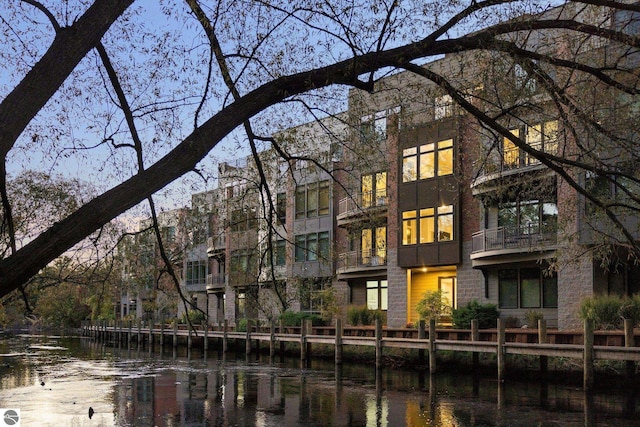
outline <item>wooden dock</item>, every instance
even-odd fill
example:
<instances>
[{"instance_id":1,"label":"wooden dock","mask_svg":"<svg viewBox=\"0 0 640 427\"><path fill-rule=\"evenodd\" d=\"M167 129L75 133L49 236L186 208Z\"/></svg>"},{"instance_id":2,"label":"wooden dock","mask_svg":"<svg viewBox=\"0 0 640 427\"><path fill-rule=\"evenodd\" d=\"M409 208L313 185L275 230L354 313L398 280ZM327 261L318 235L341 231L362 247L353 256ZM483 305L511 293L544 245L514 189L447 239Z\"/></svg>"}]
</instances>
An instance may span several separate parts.
<instances>
[{"instance_id":1,"label":"wooden dock","mask_svg":"<svg viewBox=\"0 0 640 427\"><path fill-rule=\"evenodd\" d=\"M426 330L424 321L415 329L395 329L383 328L379 322L372 328L345 328L338 319L333 327L313 328L308 320L298 327L271 326L267 327L255 327L249 321L245 332L235 331L226 322L220 325L189 329L174 322L169 325L163 322L151 325L142 323L106 322L83 325L83 333L99 340L130 343L135 340L140 345L158 343L162 346L169 345L169 339L174 348L182 341L191 349L195 337L202 345L204 350L209 349L212 342L225 352L229 350L229 341L244 342L247 355L264 342L268 343L271 356L278 351L283 352L285 342L299 345L301 360L306 360L314 343L334 346L336 364L342 363L343 346L363 346L375 348L376 366L381 367L385 348L415 349L429 358L429 372L436 373L437 353L444 351L472 353L475 365L481 353L496 355L498 380L504 381L506 355L526 355L539 357L541 371L546 371L548 357L562 357L582 360L584 375L584 387L587 391L593 387L594 375L594 364L596 360L627 361L627 376L635 376L636 362L640 362L640 348L635 345L636 338L630 321L625 321L625 332L594 332L591 322L586 322L582 333L547 331L545 321L540 321L537 330L506 330L503 322L498 320L496 329L479 330L476 321L472 322L471 330L436 329L435 322L430 321Z\"/></svg>"}]
</instances>

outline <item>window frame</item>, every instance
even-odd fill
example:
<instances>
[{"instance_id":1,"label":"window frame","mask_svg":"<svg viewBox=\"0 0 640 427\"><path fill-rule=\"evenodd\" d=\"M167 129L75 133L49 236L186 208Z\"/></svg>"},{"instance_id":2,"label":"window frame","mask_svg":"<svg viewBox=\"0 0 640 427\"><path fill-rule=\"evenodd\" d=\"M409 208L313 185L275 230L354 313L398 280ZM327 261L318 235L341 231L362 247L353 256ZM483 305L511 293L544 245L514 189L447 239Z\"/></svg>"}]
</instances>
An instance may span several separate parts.
<instances>
[{"instance_id":1,"label":"window frame","mask_svg":"<svg viewBox=\"0 0 640 427\"><path fill-rule=\"evenodd\" d=\"M554 309L558 308L557 275L555 271L550 277L543 269L534 267L516 268L502 269L498 270L498 286L499 300L498 305L499 309Z\"/></svg>"},{"instance_id":2,"label":"window frame","mask_svg":"<svg viewBox=\"0 0 640 427\"><path fill-rule=\"evenodd\" d=\"M403 183L407 183L454 175L456 165L455 156L455 147L456 143L454 138L445 138L437 141L404 148L402 151L401 174Z\"/></svg>"},{"instance_id":3,"label":"window frame","mask_svg":"<svg viewBox=\"0 0 640 427\"><path fill-rule=\"evenodd\" d=\"M401 213L401 218L402 222L401 227L401 246L411 246L421 244L445 243L454 241L456 237L455 208L454 204L435 207L428 207L408 210ZM433 241L422 241L422 227L432 221ZM441 232L448 232L447 238L442 237ZM445 221L450 225L444 227ZM433 215L429 215L432 211Z\"/></svg>"}]
</instances>

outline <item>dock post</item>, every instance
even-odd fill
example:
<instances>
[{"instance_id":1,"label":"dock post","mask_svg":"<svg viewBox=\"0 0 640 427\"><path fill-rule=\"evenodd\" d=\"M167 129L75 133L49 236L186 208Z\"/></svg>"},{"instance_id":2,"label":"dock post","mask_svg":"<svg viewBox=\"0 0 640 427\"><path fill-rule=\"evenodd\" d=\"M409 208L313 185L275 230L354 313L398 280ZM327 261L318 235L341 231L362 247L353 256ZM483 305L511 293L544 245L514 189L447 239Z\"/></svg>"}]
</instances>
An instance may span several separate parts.
<instances>
[{"instance_id":1,"label":"dock post","mask_svg":"<svg viewBox=\"0 0 640 427\"><path fill-rule=\"evenodd\" d=\"M223 351L225 354L228 350L228 319L224 319L223 328Z\"/></svg>"},{"instance_id":2,"label":"dock post","mask_svg":"<svg viewBox=\"0 0 640 427\"><path fill-rule=\"evenodd\" d=\"M436 324L435 319L430 319L429 322L429 371L433 375L436 371Z\"/></svg>"},{"instance_id":3,"label":"dock post","mask_svg":"<svg viewBox=\"0 0 640 427\"><path fill-rule=\"evenodd\" d=\"M418 323L418 339L422 340L426 339L425 321L424 319L420 319ZM425 350L423 349L419 349L418 352L418 359L421 363L424 360L425 356Z\"/></svg>"},{"instance_id":4,"label":"dock post","mask_svg":"<svg viewBox=\"0 0 640 427\"><path fill-rule=\"evenodd\" d=\"M506 369L505 368L505 354L504 350L505 338L505 325L503 321L498 318L497 321L497 332L498 330L497 339L497 357L498 381L500 382L504 381Z\"/></svg>"},{"instance_id":5,"label":"dock post","mask_svg":"<svg viewBox=\"0 0 640 427\"><path fill-rule=\"evenodd\" d=\"M300 358L302 361L306 361L307 356L306 335L307 331L306 330L306 324L307 326L306 320L303 319L301 323L300 338Z\"/></svg>"},{"instance_id":6,"label":"dock post","mask_svg":"<svg viewBox=\"0 0 640 427\"><path fill-rule=\"evenodd\" d=\"M248 357L251 354L252 346L251 338L252 322L250 319L247 319L246 326L245 348L245 353Z\"/></svg>"},{"instance_id":7,"label":"dock post","mask_svg":"<svg viewBox=\"0 0 640 427\"><path fill-rule=\"evenodd\" d=\"M153 338L153 329L155 325L155 323L151 320L149 320L148 323L149 328L148 333L148 344L149 348L151 348L153 344L154 339Z\"/></svg>"},{"instance_id":8,"label":"dock post","mask_svg":"<svg viewBox=\"0 0 640 427\"><path fill-rule=\"evenodd\" d=\"M583 360L584 368L584 387L585 391L592 391L594 380L594 356L593 352L594 338L594 325L592 320L585 320L584 325L584 356Z\"/></svg>"},{"instance_id":9,"label":"dock post","mask_svg":"<svg viewBox=\"0 0 640 427\"><path fill-rule=\"evenodd\" d=\"M178 323L177 319L174 319L173 322L173 347L174 349L177 348L177 342L178 338L177 337Z\"/></svg>"},{"instance_id":10,"label":"dock post","mask_svg":"<svg viewBox=\"0 0 640 427\"><path fill-rule=\"evenodd\" d=\"M625 344L625 348L634 347L635 342L634 341L633 320L629 319L624 319L624 328ZM635 376L636 365L634 361L628 360L626 363L626 376L629 381L632 381Z\"/></svg>"},{"instance_id":11,"label":"dock post","mask_svg":"<svg viewBox=\"0 0 640 427\"><path fill-rule=\"evenodd\" d=\"M547 344L548 342L547 331L547 327L546 320L542 319L538 319L538 340L539 344ZM548 356L540 356L539 363L540 361L540 369L542 376L546 376L548 369Z\"/></svg>"},{"instance_id":12,"label":"dock post","mask_svg":"<svg viewBox=\"0 0 640 427\"><path fill-rule=\"evenodd\" d=\"M272 319L270 322L270 345L269 349L271 358L274 357L275 353L275 321Z\"/></svg>"},{"instance_id":13,"label":"dock post","mask_svg":"<svg viewBox=\"0 0 640 427\"><path fill-rule=\"evenodd\" d=\"M203 344L203 348L205 352L207 351L209 346L208 339L208 333L209 325L208 320L205 320L204 323L204 330L203 337L204 341Z\"/></svg>"},{"instance_id":14,"label":"dock post","mask_svg":"<svg viewBox=\"0 0 640 427\"><path fill-rule=\"evenodd\" d=\"M131 320L129 320L128 325L128 334L127 339L129 346L132 341L133 323L133 321Z\"/></svg>"},{"instance_id":15,"label":"dock post","mask_svg":"<svg viewBox=\"0 0 640 427\"><path fill-rule=\"evenodd\" d=\"M383 358L382 337L382 324L380 319L376 319L375 324L375 341L376 367L381 369L382 365Z\"/></svg>"},{"instance_id":16,"label":"dock post","mask_svg":"<svg viewBox=\"0 0 640 427\"><path fill-rule=\"evenodd\" d=\"M192 334L194 329L193 325L189 323L188 325L187 323L187 329L188 333L187 340L187 348L190 350L192 347Z\"/></svg>"},{"instance_id":17,"label":"dock post","mask_svg":"<svg viewBox=\"0 0 640 427\"><path fill-rule=\"evenodd\" d=\"M163 316L161 319L160 339L160 345L161 349L164 348L165 322L165 320Z\"/></svg>"},{"instance_id":18,"label":"dock post","mask_svg":"<svg viewBox=\"0 0 640 427\"><path fill-rule=\"evenodd\" d=\"M284 334L285 332L284 324L284 320L280 318L279 323L279 332L280 334ZM284 355L285 349L285 343L284 341L280 341L279 347L279 351L281 355Z\"/></svg>"},{"instance_id":19,"label":"dock post","mask_svg":"<svg viewBox=\"0 0 640 427\"><path fill-rule=\"evenodd\" d=\"M476 319L471 319L471 341L475 342L479 341L479 321ZM478 368L479 364L479 353L475 351L472 354L472 364L474 371Z\"/></svg>"},{"instance_id":20,"label":"dock post","mask_svg":"<svg viewBox=\"0 0 640 427\"><path fill-rule=\"evenodd\" d=\"M141 338L142 334L141 330L142 326L142 320L139 318L138 317L137 324L137 344L140 348L142 339Z\"/></svg>"},{"instance_id":21,"label":"dock post","mask_svg":"<svg viewBox=\"0 0 640 427\"><path fill-rule=\"evenodd\" d=\"M342 363L342 357L343 353L342 344L342 337L343 333L342 326L342 321L340 318L336 318L335 331L335 364L338 365Z\"/></svg>"}]
</instances>

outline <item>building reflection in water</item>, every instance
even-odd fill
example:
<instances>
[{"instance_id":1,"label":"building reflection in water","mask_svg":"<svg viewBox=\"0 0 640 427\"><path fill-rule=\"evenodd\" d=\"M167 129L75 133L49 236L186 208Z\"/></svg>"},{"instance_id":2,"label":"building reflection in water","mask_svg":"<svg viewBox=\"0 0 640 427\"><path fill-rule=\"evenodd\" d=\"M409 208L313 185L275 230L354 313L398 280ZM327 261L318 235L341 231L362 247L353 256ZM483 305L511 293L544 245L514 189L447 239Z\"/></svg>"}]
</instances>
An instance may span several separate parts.
<instances>
[{"instance_id":1,"label":"building reflection in water","mask_svg":"<svg viewBox=\"0 0 640 427\"><path fill-rule=\"evenodd\" d=\"M564 426L634 425L639 406L634 393L586 395L579 387L544 383L540 381L499 383L491 377L476 377L469 375L427 374L394 370L379 370L367 365L332 367L324 362L314 361L309 368L294 361L275 363L268 361L223 360L211 355L206 361L173 357L173 363L148 374L126 380L114 388L115 410L123 423L135 425L221 425L281 426L300 425L368 426L441 426L514 425L547 425L550 419Z\"/></svg>"},{"instance_id":2,"label":"building reflection in water","mask_svg":"<svg viewBox=\"0 0 640 427\"><path fill-rule=\"evenodd\" d=\"M25 342L8 340L0 344L0 353L5 355L0 366L0 403L6 407L21 407L23 418L42 421L45 414L52 425L71 425L85 418L88 405L97 410L99 425L212 426L273 426L282 427L300 425L365 426L420 426L443 427L494 425L499 426L636 426L639 413L638 385L622 382L605 385L597 379L593 394L585 394L580 387L581 381L520 381L512 377L500 384L494 377L438 372L434 377L422 372L388 369L379 370L367 363L335 365L330 361L313 360L304 364L296 359L271 359L263 355L248 359L228 354L188 352L184 349L150 352L134 348L108 348L90 341L68 341L61 347L29 348L28 355L14 351L25 348Z\"/></svg>"}]
</instances>

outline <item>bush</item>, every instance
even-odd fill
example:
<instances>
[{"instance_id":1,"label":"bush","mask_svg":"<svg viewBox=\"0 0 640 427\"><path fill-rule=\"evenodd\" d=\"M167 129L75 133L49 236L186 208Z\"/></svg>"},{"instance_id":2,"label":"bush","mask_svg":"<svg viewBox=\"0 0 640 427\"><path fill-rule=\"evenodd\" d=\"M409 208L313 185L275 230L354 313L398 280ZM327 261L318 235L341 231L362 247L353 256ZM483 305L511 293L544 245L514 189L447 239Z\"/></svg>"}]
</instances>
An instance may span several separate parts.
<instances>
[{"instance_id":1,"label":"bush","mask_svg":"<svg viewBox=\"0 0 640 427\"><path fill-rule=\"evenodd\" d=\"M421 300L419 300L416 306L416 310L421 319L428 320L434 319L438 321L441 317L450 313L450 303L443 295L442 290L435 291L429 291L425 292Z\"/></svg>"},{"instance_id":2,"label":"bush","mask_svg":"<svg viewBox=\"0 0 640 427\"><path fill-rule=\"evenodd\" d=\"M363 308L356 306L350 306L347 311L347 320L350 325L357 326L360 322L360 313L362 309Z\"/></svg>"},{"instance_id":3,"label":"bush","mask_svg":"<svg viewBox=\"0 0 640 427\"><path fill-rule=\"evenodd\" d=\"M594 324L594 328L607 330L614 329L622 329L623 325L623 319L631 319L635 327L640 321L640 295L627 296L623 297L612 295L601 295L585 298L582 302L579 311L580 318L584 320L591 320Z\"/></svg>"},{"instance_id":4,"label":"bush","mask_svg":"<svg viewBox=\"0 0 640 427\"><path fill-rule=\"evenodd\" d=\"M190 321L192 325L201 324L205 321L205 316L203 312L199 310L190 309L187 313L183 314L180 323L187 323L187 317Z\"/></svg>"},{"instance_id":5,"label":"bush","mask_svg":"<svg viewBox=\"0 0 640 427\"><path fill-rule=\"evenodd\" d=\"M361 306L350 306L347 311L347 320L350 325L355 326L361 325L364 326L368 326L374 324L376 320L380 320L382 324L386 323L386 312L379 310L371 310L365 305Z\"/></svg>"},{"instance_id":6,"label":"bush","mask_svg":"<svg viewBox=\"0 0 640 427\"><path fill-rule=\"evenodd\" d=\"M324 322L322 318L318 315L304 312L300 312L284 311L280 316L280 318L283 322L284 326L301 326L303 320L311 319L313 326L323 326Z\"/></svg>"},{"instance_id":7,"label":"bush","mask_svg":"<svg viewBox=\"0 0 640 427\"><path fill-rule=\"evenodd\" d=\"M469 329L471 326L471 320L477 319L479 324L479 328L486 329L495 328L499 316L496 304L480 304L478 301L474 300L462 308L454 309L452 313L452 321L455 328L464 329Z\"/></svg>"},{"instance_id":8,"label":"bush","mask_svg":"<svg viewBox=\"0 0 640 427\"><path fill-rule=\"evenodd\" d=\"M236 327L236 331L239 332L246 332L247 330L247 328L248 322L246 318L242 318L238 320Z\"/></svg>"},{"instance_id":9,"label":"bush","mask_svg":"<svg viewBox=\"0 0 640 427\"><path fill-rule=\"evenodd\" d=\"M530 310L525 313L525 318L526 326L530 328L537 328L538 326L539 320L543 320L544 317L542 313L538 311Z\"/></svg>"}]
</instances>

